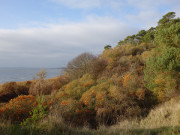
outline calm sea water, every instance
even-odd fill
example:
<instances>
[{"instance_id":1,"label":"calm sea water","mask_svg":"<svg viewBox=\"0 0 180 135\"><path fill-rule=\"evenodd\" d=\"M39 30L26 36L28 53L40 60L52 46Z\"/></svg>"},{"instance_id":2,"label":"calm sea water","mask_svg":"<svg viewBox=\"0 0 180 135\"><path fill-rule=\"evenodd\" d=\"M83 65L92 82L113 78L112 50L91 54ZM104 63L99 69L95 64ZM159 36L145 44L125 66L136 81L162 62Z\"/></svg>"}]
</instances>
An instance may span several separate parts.
<instances>
[{"instance_id":1,"label":"calm sea water","mask_svg":"<svg viewBox=\"0 0 180 135\"><path fill-rule=\"evenodd\" d=\"M36 73L41 71L43 69L39 68L0 68L0 84L3 83L13 81L23 81L32 80L34 76L35 77L36 77ZM60 75L61 69L55 68L49 68L45 69L47 73L47 77L45 78L50 78L55 77Z\"/></svg>"}]
</instances>

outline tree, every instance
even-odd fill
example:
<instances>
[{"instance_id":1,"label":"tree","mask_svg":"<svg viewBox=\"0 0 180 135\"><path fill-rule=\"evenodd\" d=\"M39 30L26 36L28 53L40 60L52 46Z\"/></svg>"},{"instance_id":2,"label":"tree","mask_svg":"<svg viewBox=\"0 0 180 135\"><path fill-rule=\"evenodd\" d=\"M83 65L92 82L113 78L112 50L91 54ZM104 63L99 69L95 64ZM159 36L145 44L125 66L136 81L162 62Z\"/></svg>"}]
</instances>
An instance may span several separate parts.
<instances>
[{"instance_id":1,"label":"tree","mask_svg":"<svg viewBox=\"0 0 180 135\"><path fill-rule=\"evenodd\" d=\"M156 46L159 46L160 48L167 47L180 47L180 18L174 19L175 15L175 12L171 12L167 13L167 14L163 16L163 18L159 20L157 28L156 27L155 42Z\"/></svg>"},{"instance_id":2,"label":"tree","mask_svg":"<svg viewBox=\"0 0 180 135\"><path fill-rule=\"evenodd\" d=\"M69 75L71 79L76 79L81 77L85 74L89 72L90 72L91 69L89 68L91 68L90 63L92 60L96 58L95 56L89 53L83 53L81 54L68 63L66 68L65 69L65 73Z\"/></svg>"},{"instance_id":3,"label":"tree","mask_svg":"<svg viewBox=\"0 0 180 135\"><path fill-rule=\"evenodd\" d=\"M146 62L146 66L144 70L144 74L145 74L144 78L146 87L151 90L157 95L160 100L171 97L171 93L172 94L178 90L180 86L179 87L180 82L178 81L180 69L180 20L179 18L175 19L174 20L175 14L174 12L170 12L163 16L163 17L160 21L159 19L158 25L156 28L156 32L154 36L155 38L155 44L156 46L152 53Z\"/></svg>"},{"instance_id":4,"label":"tree","mask_svg":"<svg viewBox=\"0 0 180 135\"><path fill-rule=\"evenodd\" d=\"M119 46L124 45L126 43L122 40L121 39L118 43Z\"/></svg>"},{"instance_id":5,"label":"tree","mask_svg":"<svg viewBox=\"0 0 180 135\"><path fill-rule=\"evenodd\" d=\"M110 49L113 47L111 45L108 45L104 46L104 48L105 50Z\"/></svg>"},{"instance_id":6,"label":"tree","mask_svg":"<svg viewBox=\"0 0 180 135\"><path fill-rule=\"evenodd\" d=\"M137 33L139 34L136 34L135 38L137 41L139 45L143 40L144 35L145 37L146 31L144 30L142 30Z\"/></svg>"},{"instance_id":7,"label":"tree","mask_svg":"<svg viewBox=\"0 0 180 135\"><path fill-rule=\"evenodd\" d=\"M156 46L158 46L162 48L163 47L180 47L180 22L176 22L178 23L172 24L168 27L158 27L157 31L155 35L155 42Z\"/></svg>"},{"instance_id":8,"label":"tree","mask_svg":"<svg viewBox=\"0 0 180 135\"><path fill-rule=\"evenodd\" d=\"M165 25L169 24L169 21L170 23L175 16L175 12L168 12L167 14L163 16L163 18L158 21L158 26Z\"/></svg>"},{"instance_id":9,"label":"tree","mask_svg":"<svg viewBox=\"0 0 180 135\"><path fill-rule=\"evenodd\" d=\"M150 42L148 43L152 43L153 42L155 37L154 37L156 30L156 28L152 27L146 32L146 33L143 38L143 41L147 43Z\"/></svg>"},{"instance_id":10,"label":"tree","mask_svg":"<svg viewBox=\"0 0 180 135\"><path fill-rule=\"evenodd\" d=\"M124 40L124 42L128 44L128 43L133 45L136 44L135 38L137 37L134 35L130 35L132 36L127 36Z\"/></svg>"}]
</instances>

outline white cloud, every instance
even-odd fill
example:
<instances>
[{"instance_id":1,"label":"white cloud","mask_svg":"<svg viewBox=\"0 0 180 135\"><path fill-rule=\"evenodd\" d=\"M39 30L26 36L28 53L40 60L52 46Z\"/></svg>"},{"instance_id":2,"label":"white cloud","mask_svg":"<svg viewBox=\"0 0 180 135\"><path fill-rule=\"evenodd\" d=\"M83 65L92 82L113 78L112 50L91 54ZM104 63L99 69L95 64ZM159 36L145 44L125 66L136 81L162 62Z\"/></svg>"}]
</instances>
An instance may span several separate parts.
<instances>
[{"instance_id":1,"label":"white cloud","mask_svg":"<svg viewBox=\"0 0 180 135\"><path fill-rule=\"evenodd\" d=\"M142 27L142 29L150 29L148 28L157 26L157 24L158 20L162 18L162 16L169 12L173 12L172 11L176 12L177 17L179 17L180 11L180 7L177 6L180 5L180 0L158 0L154 1L150 0L127 0L127 5L132 6L138 11L136 14L127 14L125 15L128 21L134 23L130 25L134 25L138 26L138 25Z\"/></svg>"},{"instance_id":2,"label":"white cloud","mask_svg":"<svg viewBox=\"0 0 180 135\"><path fill-rule=\"evenodd\" d=\"M141 27L143 29L150 29L148 28L157 26L158 19L159 20L162 16L162 14L161 14L156 11L141 11L139 14L135 15L128 15L126 16L129 21L130 22L131 22L135 25L139 25L139 27Z\"/></svg>"},{"instance_id":3,"label":"white cloud","mask_svg":"<svg viewBox=\"0 0 180 135\"><path fill-rule=\"evenodd\" d=\"M180 1L178 0L155 0L157 1L149 0L127 0L128 4L130 4L138 8L145 9L143 10L147 10L152 9L150 10L157 9L159 7L161 7L165 5L168 6L176 5L180 4Z\"/></svg>"},{"instance_id":4,"label":"white cloud","mask_svg":"<svg viewBox=\"0 0 180 135\"><path fill-rule=\"evenodd\" d=\"M58 2L56 3L62 4L70 8L82 8L82 9L102 7L106 6L114 8L121 6L122 6L123 2L120 0L49 0L51 1Z\"/></svg>"},{"instance_id":5,"label":"white cloud","mask_svg":"<svg viewBox=\"0 0 180 135\"><path fill-rule=\"evenodd\" d=\"M102 0L52 0L52 1L62 4L71 8L86 8L99 7L100 3L101 5Z\"/></svg>"},{"instance_id":6,"label":"white cloud","mask_svg":"<svg viewBox=\"0 0 180 135\"><path fill-rule=\"evenodd\" d=\"M12 30L0 30L0 56L1 66L11 66L42 67L51 67L64 66L67 62L80 53L85 52L100 53L103 49L106 44L111 44L115 45L121 39L130 34L134 34L139 30L132 28L126 24L121 22L121 21L106 17L103 18L99 17L88 17L86 21L77 23L59 24L54 24L56 25L51 24L45 28L31 28Z\"/></svg>"},{"instance_id":7,"label":"white cloud","mask_svg":"<svg viewBox=\"0 0 180 135\"><path fill-rule=\"evenodd\" d=\"M113 9L117 9L123 7L132 7L132 6L138 9L138 8L142 10L151 10L155 9L160 8L165 5L166 6L171 6L180 5L180 1L178 0L155 0L157 1L149 0L49 0L63 5L64 5L70 8L79 8L83 9L96 8L107 7L111 7Z\"/></svg>"},{"instance_id":8,"label":"white cloud","mask_svg":"<svg viewBox=\"0 0 180 135\"><path fill-rule=\"evenodd\" d=\"M76 23L64 21L63 19L55 24L46 24L36 23L23 25L23 27L27 27L28 25L35 26L31 28L23 28L14 30L0 29L0 58L1 66L10 66L43 67L56 67L65 65L67 62L77 55L83 52L89 52L100 53L103 49L106 44L111 44L115 45L120 40L124 38L128 35L135 34L142 29L147 29L152 26L156 26L157 22L164 14L165 10L159 10L165 6L166 11L175 11L178 17L180 17L180 0L157 0L155 1L149 0L85 0L49 0L66 6L66 7L79 9L102 8L101 12L106 12L105 14L109 16L114 16L122 18L127 22L125 23L117 19L106 17L92 16L88 16L85 21ZM91 12L91 14L99 14L96 12ZM59 22L65 22L60 24ZM131 12L135 11L135 13Z\"/></svg>"},{"instance_id":9,"label":"white cloud","mask_svg":"<svg viewBox=\"0 0 180 135\"><path fill-rule=\"evenodd\" d=\"M176 17L179 17L180 19L180 4L176 6L174 10L176 13Z\"/></svg>"}]
</instances>

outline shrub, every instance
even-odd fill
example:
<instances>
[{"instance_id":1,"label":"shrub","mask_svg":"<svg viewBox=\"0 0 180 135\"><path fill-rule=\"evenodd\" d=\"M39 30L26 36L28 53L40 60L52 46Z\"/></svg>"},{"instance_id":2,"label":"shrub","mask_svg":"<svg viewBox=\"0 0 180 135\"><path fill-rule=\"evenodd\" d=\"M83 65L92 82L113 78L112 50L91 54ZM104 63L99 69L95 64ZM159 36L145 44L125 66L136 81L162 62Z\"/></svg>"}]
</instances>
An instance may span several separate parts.
<instances>
[{"instance_id":1,"label":"shrub","mask_svg":"<svg viewBox=\"0 0 180 135\"><path fill-rule=\"evenodd\" d=\"M172 73L165 72L167 73L159 73L155 78L155 83L156 87L153 90L154 94L157 95L157 96L159 100L159 101L163 102L161 101L165 101L173 97L178 89L179 86L177 85L179 84L177 75L175 74L176 75L172 75Z\"/></svg>"},{"instance_id":2,"label":"shrub","mask_svg":"<svg viewBox=\"0 0 180 135\"><path fill-rule=\"evenodd\" d=\"M141 61L145 64L146 61L151 53L151 51L146 51L142 53L141 57Z\"/></svg>"},{"instance_id":3,"label":"shrub","mask_svg":"<svg viewBox=\"0 0 180 135\"><path fill-rule=\"evenodd\" d=\"M19 95L28 95L30 87L31 87L32 82L30 81L28 81L22 84L17 84L17 89L14 91Z\"/></svg>"},{"instance_id":4,"label":"shrub","mask_svg":"<svg viewBox=\"0 0 180 135\"><path fill-rule=\"evenodd\" d=\"M127 73L123 76L123 83L122 81L123 85L123 86L126 90L131 91L135 91L139 88L143 86L143 80L142 76L139 75L139 77L137 73L133 72L129 72Z\"/></svg>"},{"instance_id":5,"label":"shrub","mask_svg":"<svg viewBox=\"0 0 180 135\"><path fill-rule=\"evenodd\" d=\"M51 109L51 113L55 113L56 115L61 116L64 120L66 124L69 124L76 127L83 126L88 126L92 128L94 128L98 125L96 125L95 115L96 115L95 111L84 106L83 105L80 101L72 99L71 100L71 97L64 99L60 100L57 102L53 103L53 109Z\"/></svg>"},{"instance_id":6,"label":"shrub","mask_svg":"<svg viewBox=\"0 0 180 135\"><path fill-rule=\"evenodd\" d=\"M30 113L31 117L28 118L21 123L21 125L28 126L36 127L39 120L43 119L48 113L48 111L46 111L47 106L44 106L43 104L44 100L44 96L40 95L37 99L37 106L33 108L31 112Z\"/></svg>"},{"instance_id":7,"label":"shrub","mask_svg":"<svg viewBox=\"0 0 180 135\"><path fill-rule=\"evenodd\" d=\"M136 47L132 49L132 56L139 55L141 55L144 51L144 49L139 47Z\"/></svg>"},{"instance_id":8,"label":"shrub","mask_svg":"<svg viewBox=\"0 0 180 135\"><path fill-rule=\"evenodd\" d=\"M93 86L96 82L92 79L91 75L87 74L85 74L82 78L78 79L75 80L66 85L59 90L62 91L63 91L70 96L72 97L70 98L80 99L83 93Z\"/></svg>"},{"instance_id":9,"label":"shrub","mask_svg":"<svg viewBox=\"0 0 180 135\"><path fill-rule=\"evenodd\" d=\"M6 82L8 83L4 83L2 86L2 91L0 93L0 102L7 102L11 99L16 97L18 96L17 92L16 94L17 86L16 82Z\"/></svg>"},{"instance_id":10,"label":"shrub","mask_svg":"<svg viewBox=\"0 0 180 135\"><path fill-rule=\"evenodd\" d=\"M70 81L69 77L65 76L66 75L62 75L57 78L58 79L53 80L52 84L52 88L56 90L59 89Z\"/></svg>"},{"instance_id":11,"label":"shrub","mask_svg":"<svg viewBox=\"0 0 180 135\"><path fill-rule=\"evenodd\" d=\"M88 122L92 127L94 123L95 122L91 122L95 120L95 111L92 110L83 106L82 102L80 101L79 100L84 92L88 90L94 85L95 85L96 81L92 79L91 75L87 74L84 74L82 78L78 79L75 80L65 85L61 88L60 89L48 104L50 104L50 111L54 112L54 110L58 110L56 111L64 118L66 122L71 124L75 126L82 126L87 125Z\"/></svg>"},{"instance_id":12,"label":"shrub","mask_svg":"<svg viewBox=\"0 0 180 135\"><path fill-rule=\"evenodd\" d=\"M106 50L104 50L102 55L101 58L106 59L108 63L107 68L110 69L112 69L115 65L116 67L116 62L118 58L122 55L120 49L117 49L118 47L115 48Z\"/></svg>"},{"instance_id":13,"label":"shrub","mask_svg":"<svg viewBox=\"0 0 180 135\"><path fill-rule=\"evenodd\" d=\"M7 82L6 84L5 82L2 86L2 91L11 92L15 92L17 88L17 83L15 82Z\"/></svg>"},{"instance_id":14,"label":"shrub","mask_svg":"<svg viewBox=\"0 0 180 135\"><path fill-rule=\"evenodd\" d=\"M116 123L117 122L121 121L125 119L132 118L139 116L141 114L141 110L140 108L134 100L133 102L133 99L129 97L128 96L127 94L119 93L119 96L116 96L116 99L112 100L110 100L107 96L106 103L103 107L101 107L97 108L97 113L96 118L99 124L111 125ZM112 96L111 98L113 98Z\"/></svg>"},{"instance_id":15,"label":"shrub","mask_svg":"<svg viewBox=\"0 0 180 135\"><path fill-rule=\"evenodd\" d=\"M28 95L29 90L31 83L31 81L27 81L27 82L20 84L22 83L10 82L4 83L1 88L2 90L0 93L0 102L8 102L9 100L14 98L18 96L19 95Z\"/></svg>"},{"instance_id":16,"label":"shrub","mask_svg":"<svg viewBox=\"0 0 180 135\"><path fill-rule=\"evenodd\" d=\"M101 78L96 86L91 87L91 89L87 91L82 95L81 100L81 101L87 108L95 110L97 113L96 118L98 122L98 123L110 125L115 123L123 118L127 118L139 115L140 113L140 109L134 100L126 94L128 93L124 93L122 89L118 87L113 84L113 80L109 79Z\"/></svg>"},{"instance_id":17,"label":"shrub","mask_svg":"<svg viewBox=\"0 0 180 135\"><path fill-rule=\"evenodd\" d=\"M91 61L90 66L91 69L89 73L93 76L94 79L97 79L100 75L101 77L101 75L106 68L107 64L108 66L107 60L106 60L102 58L95 58L95 59Z\"/></svg>"},{"instance_id":18,"label":"shrub","mask_svg":"<svg viewBox=\"0 0 180 135\"><path fill-rule=\"evenodd\" d=\"M46 77L46 72L47 71L43 70L42 71L37 73L37 75L39 78L32 83L30 88L29 90L29 94L34 95L34 96L42 94L45 95L51 94L52 90L52 83L50 81L46 80L43 79Z\"/></svg>"},{"instance_id":19,"label":"shrub","mask_svg":"<svg viewBox=\"0 0 180 135\"><path fill-rule=\"evenodd\" d=\"M52 87L52 83L50 82L47 81L49 80L35 80L37 81L33 82L29 90L29 94L32 95L36 96L37 95L44 94L42 95L47 95L51 94L52 90L53 90Z\"/></svg>"},{"instance_id":20,"label":"shrub","mask_svg":"<svg viewBox=\"0 0 180 135\"><path fill-rule=\"evenodd\" d=\"M4 106L0 108L0 116L4 117L6 119L11 119L13 123L14 122L21 122L25 119L29 117L30 117L30 111L35 107L37 103L34 97L35 96L27 95L29 96L24 95L26 96L18 96L17 98L13 99L10 100L9 103L5 104Z\"/></svg>"}]
</instances>

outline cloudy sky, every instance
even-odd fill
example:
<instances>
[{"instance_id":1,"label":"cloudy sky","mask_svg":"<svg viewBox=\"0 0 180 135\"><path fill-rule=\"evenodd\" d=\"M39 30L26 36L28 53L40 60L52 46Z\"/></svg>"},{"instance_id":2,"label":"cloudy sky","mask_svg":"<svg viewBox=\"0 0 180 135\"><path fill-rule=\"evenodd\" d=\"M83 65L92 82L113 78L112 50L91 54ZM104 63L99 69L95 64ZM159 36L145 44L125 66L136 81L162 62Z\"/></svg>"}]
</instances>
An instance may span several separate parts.
<instances>
[{"instance_id":1,"label":"cloudy sky","mask_svg":"<svg viewBox=\"0 0 180 135\"><path fill-rule=\"evenodd\" d=\"M127 36L132 34L136 34L141 29L146 29L157 25L157 21L165 14L170 11L176 12L176 16L180 18L180 0L0 0L0 67L39 67L43 68L48 67L63 67L74 57L83 52L89 52L94 54L98 54L102 52L105 45L110 44L114 47L120 39L121 40Z\"/></svg>"}]
</instances>

